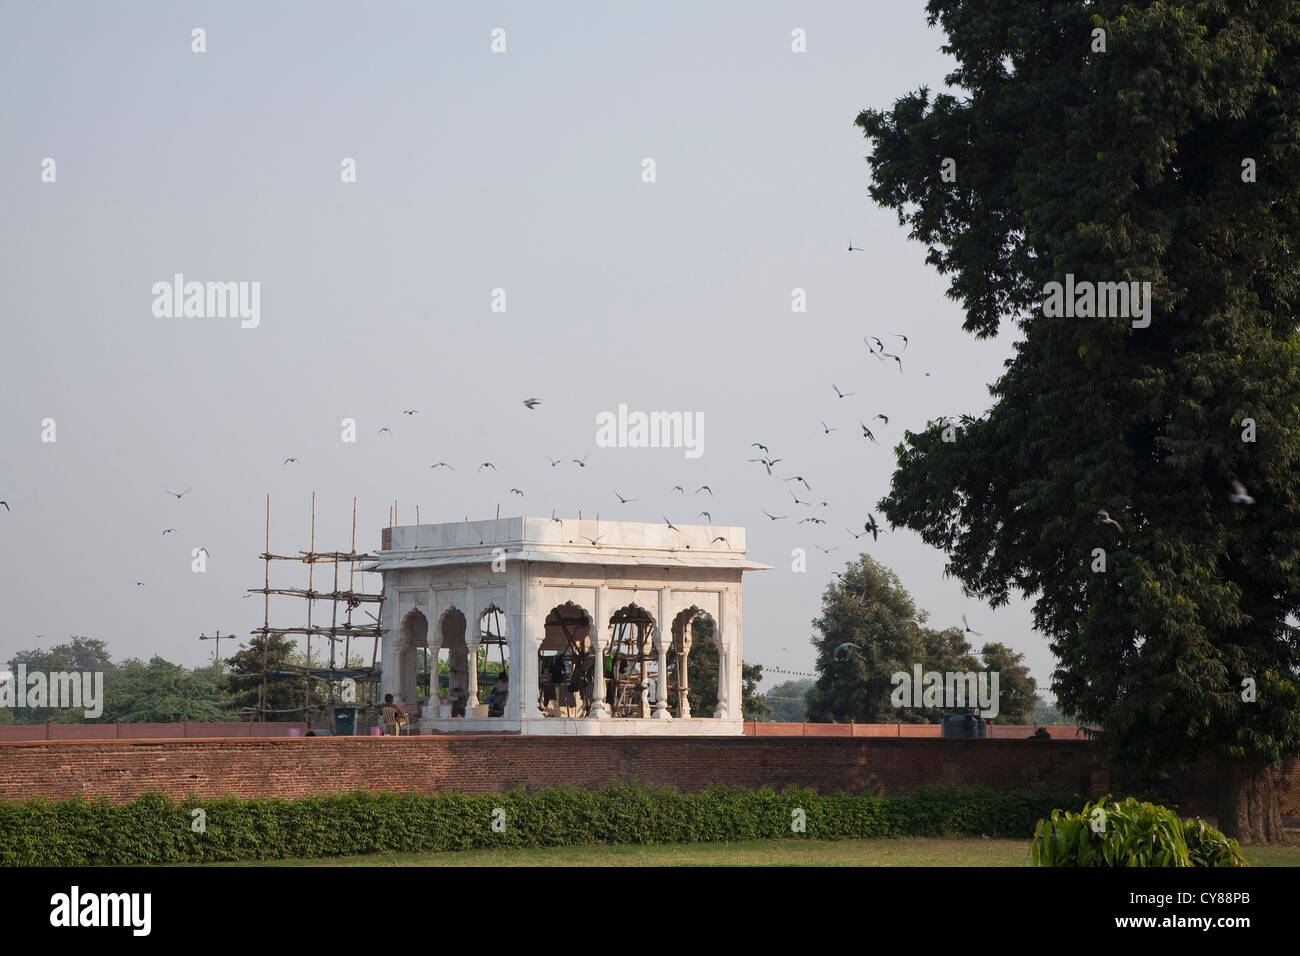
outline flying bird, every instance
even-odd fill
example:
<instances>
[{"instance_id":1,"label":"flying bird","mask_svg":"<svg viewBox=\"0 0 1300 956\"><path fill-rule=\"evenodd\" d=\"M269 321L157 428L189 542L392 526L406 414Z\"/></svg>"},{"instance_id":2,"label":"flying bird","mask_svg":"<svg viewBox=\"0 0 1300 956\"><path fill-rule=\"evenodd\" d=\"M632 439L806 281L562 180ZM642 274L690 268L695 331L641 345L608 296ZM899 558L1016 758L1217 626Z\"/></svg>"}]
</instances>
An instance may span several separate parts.
<instances>
[{"instance_id":1,"label":"flying bird","mask_svg":"<svg viewBox=\"0 0 1300 956\"><path fill-rule=\"evenodd\" d=\"M761 458L759 459L749 459L750 462L759 462L763 463L769 475L773 472L771 470L773 465L784 460L782 459L771 459Z\"/></svg>"},{"instance_id":2,"label":"flying bird","mask_svg":"<svg viewBox=\"0 0 1300 956\"><path fill-rule=\"evenodd\" d=\"M825 524L825 520L814 517L809 517L801 520L797 523L810 523Z\"/></svg>"},{"instance_id":3,"label":"flying bird","mask_svg":"<svg viewBox=\"0 0 1300 956\"><path fill-rule=\"evenodd\" d=\"M879 414L874 418L881 419L887 426L889 421L889 417L883 414Z\"/></svg>"},{"instance_id":4,"label":"flying bird","mask_svg":"<svg viewBox=\"0 0 1300 956\"><path fill-rule=\"evenodd\" d=\"M729 548L729 540L724 536L719 536L712 539L711 543L715 543L721 541L728 544Z\"/></svg>"},{"instance_id":5,"label":"flying bird","mask_svg":"<svg viewBox=\"0 0 1300 956\"><path fill-rule=\"evenodd\" d=\"M1123 530L1119 523L1110 517L1107 511L1103 510L1098 510L1097 514L1099 518L1101 518L1103 524L1109 524L1115 526L1118 531L1123 532Z\"/></svg>"},{"instance_id":6,"label":"flying bird","mask_svg":"<svg viewBox=\"0 0 1300 956\"><path fill-rule=\"evenodd\" d=\"M441 467L446 467L452 470L455 468L444 461L440 461L430 466L431 469L435 469Z\"/></svg>"},{"instance_id":7,"label":"flying bird","mask_svg":"<svg viewBox=\"0 0 1300 956\"><path fill-rule=\"evenodd\" d=\"M779 520L789 517L785 515L779 516L773 515L763 510L762 513L763 513L772 520Z\"/></svg>"},{"instance_id":8,"label":"flying bird","mask_svg":"<svg viewBox=\"0 0 1300 956\"><path fill-rule=\"evenodd\" d=\"M861 651L857 646L850 642L846 642L837 646L832 654L835 659L843 659L844 656L847 656L847 650Z\"/></svg>"},{"instance_id":9,"label":"flying bird","mask_svg":"<svg viewBox=\"0 0 1300 956\"><path fill-rule=\"evenodd\" d=\"M711 523L711 513L707 511L701 511L696 517L703 517Z\"/></svg>"},{"instance_id":10,"label":"flying bird","mask_svg":"<svg viewBox=\"0 0 1300 956\"><path fill-rule=\"evenodd\" d=\"M540 404L540 400L534 398L530 398L523 401L523 405L524 405L531 410Z\"/></svg>"},{"instance_id":11,"label":"flying bird","mask_svg":"<svg viewBox=\"0 0 1300 956\"><path fill-rule=\"evenodd\" d=\"M668 527L675 532L679 532L679 529L675 527L667 517L668 516L664 515L664 519Z\"/></svg>"},{"instance_id":12,"label":"flying bird","mask_svg":"<svg viewBox=\"0 0 1300 956\"><path fill-rule=\"evenodd\" d=\"M864 525L864 534L868 532L872 534L874 540L878 541L878 534L880 529L873 515L869 513L868 521Z\"/></svg>"},{"instance_id":13,"label":"flying bird","mask_svg":"<svg viewBox=\"0 0 1300 956\"><path fill-rule=\"evenodd\" d=\"M863 430L863 437L870 439L873 443L877 443L874 435L866 425L860 421L860 423Z\"/></svg>"},{"instance_id":14,"label":"flying bird","mask_svg":"<svg viewBox=\"0 0 1300 956\"><path fill-rule=\"evenodd\" d=\"M615 490L614 492L619 501L624 504L630 502L635 501L638 499L626 498L619 493Z\"/></svg>"},{"instance_id":15,"label":"flying bird","mask_svg":"<svg viewBox=\"0 0 1300 956\"><path fill-rule=\"evenodd\" d=\"M679 493L684 495L684 490L683 486L679 485L670 489L670 490L679 492Z\"/></svg>"},{"instance_id":16,"label":"flying bird","mask_svg":"<svg viewBox=\"0 0 1300 956\"><path fill-rule=\"evenodd\" d=\"M901 357L897 355L890 355L889 357L894 359L897 363L899 368L900 374L903 374L903 369L902 364Z\"/></svg>"},{"instance_id":17,"label":"flying bird","mask_svg":"<svg viewBox=\"0 0 1300 956\"><path fill-rule=\"evenodd\" d=\"M484 468L490 468L493 470L497 470L495 465L490 462L484 462L476 469L476 473L480 472Z\"/></svg>"},{"instance_id":18,"label":"flying bird","mask_svg":"<svg viewBox=\"0 0 1300 956\"><path fill-rule=\"evenodd\" d=\"M765 454L771 454L767 446L761 443L751 443L751 447L755 447L761 450Z\"/></svg>"},{"instance_id":19,"label":"flying bird","mask_svg":"<svg viewBox=\"0 0 1300 956\"><path fill-rule=\"evenodd\" d=\"M523 498L524 494L521 490L516 488L510 489L510 493L517 494Z\"/></svg>"},{"instance_id":20,"label":"flying bird","mask_svg":"<svg viewBox=\"0 0 1300 956\"><path fill-rule=\"evenodd\" d=\"M377 434L382 433L387 433L391 436L391 430L389 427L385 426L381 427L377 430Z\"/></svg>"},{"instance_id":21,"label":"flying bird","mask_svg":"<svg viewBox=\"0 0 1300 956\"><path fill-rule=\"evenodd\" d=\"M1233 503L1251 505L1255 504L1255 499L1249 495L1244 485L1238 479L1232 479L1231 483L1233 491L1229 498Z\"/></svg>"},{"instance_id":22,"label":"flying bird","mask_svg":"<svg viewBox=\"0 0 1300 956\"><path fill-rule=\"evenodd\" d=\"M824 548L817 544L818 549L821 550L824 554L828 554L838 549L838 547Z\"/></svg>"},{"instance_id":23,"label":"flying bird","mask_svg":"<svg viewBox=\"0 0 1300 956\"><path fill-rule=\"evenodd\" d=\"M178 529L172 528L168 528L163 530L162 535L164 536L168 533L173 533Z\"/></svg>"},{"instance_id":24,"label":"flying bird","mask_svg":"<svg viewBox=\"0 0 1300 956\"><path fill-rule=\"evenodd\" d=\"M706 485L697 489L696 494L700 493L702 491L707 491L713 497L713 493L710 486Z\"/></svg>"},{"instance_id":25,"label":"flying bird","mask_svg":"<svg viewBox=\"0 0 1300 956\"><path fill-rule=\"evenodd\" d=\"M797 481L803 484L805 488L811 491L811 487L802 476L791 476L784 479L786 481Z\"/></svg>"},{"instance_id":26,"label":"flying bird","mask_svg":"<svg viewBox=\"0 0 1300 956\"><path fill-rule=\"evenodd\" d=\"M870 341L874 342L883 355L883 344L876 336L871 336ZM870 343L868 347L870 348ZM863 339L866 341L866 338Z\"/></svg>"},{"instance_id":27,"label":"flying bird","mask_svg":"<svg viewBox=\"0 0 1300 956\"><path fill-rule=\"evenodd\" d=\"M3 505L5 507L6 511L11 511L11 510L7 502L8 501L4 501L0 500L0 505Z\"/></svg>"},{"instance_id":28,"label":"flying bird","mask_svg":"<svg viewBox=\"0 0 1300 956\"><path fill-rule=\"evenodd\" d=\"M859 539L864 536L868 532L858 533L850 529L846 529L855 539Z\"/></svg>"},{"instance_id":29,"label":"flying bird","mask_svg":"<svg viewBox=\"0 0 1300 956\"><path fill-rule=\"evenodd\" d=\"M586 536L581 536L584 540L588 540L592 546L596 545L598 541L603 539L604 535L600 535L595 538L591 538Z\"/></svg>"},{"instance_id":30,"label":"flying bird","mask_svg":"<svg viewBox=\"0 0 1300 956\"><path fill-rule=\"evenodd\" d=\"M900 334L896 334L896 336L902 339L904 343L904 351L907 347L909 342L908 336Z\"/></svg>"},{"instance_id":31,"label":"flying bird","mask_svg":"<svg viewBox=\"0 0 1300 956\"><path fill-rule=\"evenodd\" d=\"M847 393L842 393L834 383L832 386L838 397L842 399L850 396L856 393L851 392Z\"/></svg>"},{"instance_id":32,"label":"flying bird","mask_svg":"<svg viewBox=\"0 0 1300 956\"><path fill-rule=\"evenodd\" d=\"M167 490L167 493L179 499L181 499L184 495L188 493L192 490L192 486L186 489L182 492L178 493Z\"/></svg>"},{"instance_id":33,"label":"flying bird","mask_svg":"<svg viewBox=\"0 0 1300 956\"><path fill-rule=\"evenodd\" d=\"M854 246L851 238L850 237L848 251L852 252L853 251L864 251L859 247Z\"/></svg>"},{"instance_id":34,"label":"flying bird","mask_svg":"<svg viewBox=\"0 0 1300 956\"><path fill-rule=\"evenodd\" d=\"M283 464L294 463L300 463L299 459L291 457L284 460Z\"/></svg>"},{"instance_id":35,"label":"flying bird","mask_svg":"<svg viewBox=\"0 0 1300 956\"><path fill-rule=\"evenodd\" d=\"M792 491L790 491L794 500L796 504L803 505L811 505L811 502L798 499L797 495Z\"/></svg>"},{"instance_id":36,"label":"flying bird","mask_svg":"<svg viewBox=\"0 0 1300 956\"><path fill-rule=\"evenodd\" d=\"M821 422L825 434L829 435L833 431L839 429L828 427L825 422Z\"/></svg>"},{"instance_id":37,"label":"flying bird","mask_svg":"<svg viewBox=\"0 0 1300 956\"><path fill-rule=\"evenodd\" d=\"M416 414L420 410L412 409L403 410L402 414L410 416Z\"/></svg>"},{"instance_id":38,"label":"flying bird","mask_svg":"<svg viewBox=\"0 0 1300 956\"><path fill-rule=\"evenodd\" d=\"M571 459L571 461L579 465L580 467L585 468L585 461L589 454L583 457L583 459Z\"/></svg>"},{"instance_id":39,"label":"flying bird","mask_svg":"<svg viewBox=\"0 0 1300 956\"><path fill-rule=\"evenodd\" d=\"M134 581L133 583L137 586L144 586L144 582L140 581Z\"/></svg>"},{"instance_id":40,"label":"flying bird","mask_svg":"<svg viewBox=\"0 0 1300 956\"><path fill-rule=\"evenodd\" d=\"M963 624L965 628L965 632L973 634L977 636L982 636L982 632L976 631L970 627L968 623L965 615L963 613L962 618Z\"/></svg>"},{"instance_id":41,"label":"flying bird","mask_svg":"<svg viewBox=\"0 0 1300 956\"><path fill-rule=\"evenodd\" d=\"M549 456L546 456L548 461L550 462L551 467L556 467L563 460L559 459L550 459Z\"/></svg>"}]
</instances>

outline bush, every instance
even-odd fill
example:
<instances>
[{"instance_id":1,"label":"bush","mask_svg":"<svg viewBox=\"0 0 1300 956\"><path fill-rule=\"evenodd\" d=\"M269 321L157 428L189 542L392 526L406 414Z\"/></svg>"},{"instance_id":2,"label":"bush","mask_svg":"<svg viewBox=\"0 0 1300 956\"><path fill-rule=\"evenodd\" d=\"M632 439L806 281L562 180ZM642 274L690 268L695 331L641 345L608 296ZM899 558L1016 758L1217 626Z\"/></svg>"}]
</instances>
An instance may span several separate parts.
<instances>
[{"instance_id":1,"label":"bush","mask_svg":"<svg viewBox=\"0 0 1300 956\"><path fill-rule=\"evenodd\" d=\"M1082 812L1075 814L1054 809L1048 819L1040 819L1035 829L1031 853L1032 865L1065 867L1116 866L1190 867L1195 866L1249 866L1236 840L1231 840L1199 818L1183 820L1173 810L1131 797L1116 803L1109 795L1091 804L1085 804Z\"/></svg>"},{"instance_id":2,"label":"bush","mask_svg":"<svg viewBox=\"0 0 1300 956\"><path fill-rule=\"evenodd\" d=\"M828 839L976 834L1029 838L1036 820L1055 806L1081 798L1057 792L1005 793L982 789L926 788L905 796L821 795L799 788L747 790L719 785L693 794L619 784L593 791L558 788L527 794L521 790L499 795L444 794L431 796L359 791L287 801L267 798L173 799L153 792L124 805L85 800L0 802L0 866L33 865L59 866L267 860L394 852L431 852L472 848L694 843L781 838ZM191 830L195 808L205 810L205 832ZM1211 859L1218 851L1210 840L1200 840L1197 852ZM795 810L803 810L804 830L794 833ZM506 823L500 833L492 828L493 817Z\"/></svg>"}]
</instances>

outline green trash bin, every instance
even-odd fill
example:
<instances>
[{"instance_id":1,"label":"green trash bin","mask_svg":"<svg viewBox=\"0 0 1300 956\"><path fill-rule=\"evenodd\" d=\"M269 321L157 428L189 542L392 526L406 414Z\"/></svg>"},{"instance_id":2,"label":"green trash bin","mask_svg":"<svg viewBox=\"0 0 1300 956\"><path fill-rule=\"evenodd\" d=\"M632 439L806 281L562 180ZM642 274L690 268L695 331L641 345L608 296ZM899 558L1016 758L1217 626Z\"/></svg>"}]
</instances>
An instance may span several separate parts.
<instances>
[{"instance_id":1,"label":"green trash bin","mask_svg":"<svg viewBox=\"0 0 1300 956\"><path fill-rule=\"evenodd\" d=\"M337 706L333 709L334 723L333 733L337 736L355 735L356 729L357 707L353 706Z\"/></svg>"}]
</instances>

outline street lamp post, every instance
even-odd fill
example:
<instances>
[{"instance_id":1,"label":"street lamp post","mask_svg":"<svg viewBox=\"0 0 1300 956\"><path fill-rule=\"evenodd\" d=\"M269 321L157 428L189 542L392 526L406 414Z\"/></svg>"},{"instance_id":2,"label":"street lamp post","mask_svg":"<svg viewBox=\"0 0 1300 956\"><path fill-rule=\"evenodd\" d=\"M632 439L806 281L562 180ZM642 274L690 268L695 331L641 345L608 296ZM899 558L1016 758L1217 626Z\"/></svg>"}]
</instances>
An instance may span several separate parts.
<instances>
[{"instance_id":1,"label":"street lamp post","mask_svg":"<svg viewBox=\"0 0 1300 956\"><path fill-rule=\"evenodd\" d=\"M200 641L209 640L214 640L217 642L215 646L216 650L214 658L214 674L219 674L220 658L219 653L220 641L223 637L218 630L214 636L208 636L201 633L199 637ZM228 634L223 636L229 640L234 636Z\"/></svg>"}]
</instances>

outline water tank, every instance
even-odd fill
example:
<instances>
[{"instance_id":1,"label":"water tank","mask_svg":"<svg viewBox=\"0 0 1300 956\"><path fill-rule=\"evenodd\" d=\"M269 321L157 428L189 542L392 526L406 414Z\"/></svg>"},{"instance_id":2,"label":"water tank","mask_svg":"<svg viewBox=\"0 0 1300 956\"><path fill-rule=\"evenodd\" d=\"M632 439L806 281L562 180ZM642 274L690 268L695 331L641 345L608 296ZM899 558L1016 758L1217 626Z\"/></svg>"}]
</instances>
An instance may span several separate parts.
<instances>
[{"instance_id":1,"label":"water tank","mask_svg":"<svg viewBox=\"0 0 1300 956\"><path fill-rule=\"evenodd\" d=\"M943 719L941 727L941 737L946 738L984 738L988 736L986 719L978 715L950 715Z\"/></svg>"}]
</instances>

